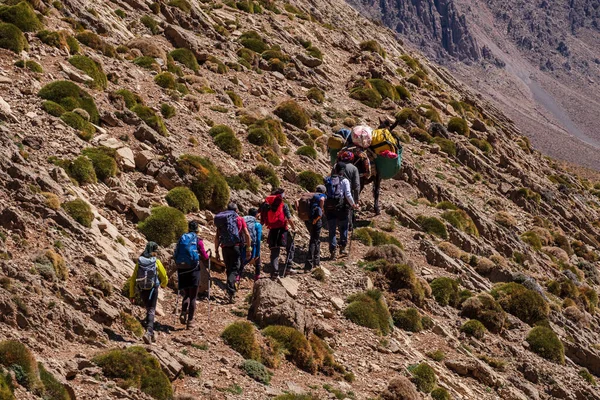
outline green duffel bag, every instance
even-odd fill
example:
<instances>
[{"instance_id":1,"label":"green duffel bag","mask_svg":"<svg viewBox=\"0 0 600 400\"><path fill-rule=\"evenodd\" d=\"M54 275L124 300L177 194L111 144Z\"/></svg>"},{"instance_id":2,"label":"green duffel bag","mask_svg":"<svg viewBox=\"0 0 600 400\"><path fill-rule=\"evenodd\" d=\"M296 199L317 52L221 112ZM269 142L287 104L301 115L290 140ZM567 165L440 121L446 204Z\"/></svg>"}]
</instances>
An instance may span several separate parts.
<instances>
[{"instance_id":1,"label":"green duffel bag","mask_svg":"<svg viewBox=\"0 0 600 400\"><path fill-rule=\"evenodd\" d=\"M403 150L401 146L398 151L398 158L387 158L379 156L375 159L375 163L378 173L382 179L390 179L396 176L400 172L402 159L402 152Z\"/></svg>"}]
</instances>

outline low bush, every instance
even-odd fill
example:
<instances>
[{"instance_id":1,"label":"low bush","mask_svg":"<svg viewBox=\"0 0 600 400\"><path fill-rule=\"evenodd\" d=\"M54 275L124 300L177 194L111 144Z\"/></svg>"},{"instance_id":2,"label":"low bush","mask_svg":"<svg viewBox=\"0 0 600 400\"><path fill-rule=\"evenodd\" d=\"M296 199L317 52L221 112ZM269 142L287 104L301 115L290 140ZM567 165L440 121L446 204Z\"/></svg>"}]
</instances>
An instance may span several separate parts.
<instances>
[{"instance_id":1,"label":"low bush","mask_svg":"<svg viewBox=\"0 0 600 400\"><path fill-rule=\"evenodd\" d=\"M257 361L253 360L245 360L243 364L242 363L242 368L247 375L251 378L267 386L270 382L272 374L268 371L264 365Z\"/></svg>"},{"instance_id":2,"label":"low bush","mask_svg":"<svg viewBox=\"0 0 600 400\"><path fill-rule=\"evenodd\" d=\"M89 147L82 150L82 154L91 160L97 179L103 181L110 177L116 176L118 169L117 163L115 159L116 155L116 151L111 148L101 146L99 147Z\"/></svg>"},{"instance_id":3,"label":"low bush","mask_svg":"<svg viewBox=\"0 0 600 400\"><path fill-rule=\"evenodd\" d=\"M414 400L419 399L419 396L413 385L410 380L402 376L398 376L390 381L387 388L381 395L381 400Z\"/></svg>"},{"instance_id":4,"label":"low bush","mask_svg":"<svg viewBox=\"0 0 600 400\"><path fill-rule=\"evenodd\" d=\"M470 133L469 128L467 121L462 118L458 117L454 117L449 120L447 128L448 127L449 132L455 133L468 137Z\"/></svg>"},{"instance_id":5,"label":"low bush","mask_svg":"<svg viewBox=\"0 0 600 400\"><path fill-rule=\"evenodd\" d=\"M258 120L250 120L248 130L249 134L248 138L250 141L253 136L256 143L253 143L261 146L266 145L270 145L276 141L280 146L284 146L287 142L287 138L283 131L281 124L279 121L269 118Z\"/></svg>"},{"instance_id":6,"label":"low bush","mask_svg":"<svg viewBox=\"0 0 600 400\"><path fill-rule=\"evenodd\" d=\"M412 308L408 308L394 311L393 316L394 325L406 331L413 332L419 332L423 330L423 324L422 326L421 316L417 309L410 307Z\"/></svg>"},{"instance_id":7,"label":"low bush","mask_svg":"<svg viewBox=\"0 0 600 400\"><path fill-rule=\"evenodd\" d=\"M314 101L319 104L323 104L325 100L325 93L320 89L316 87L313 87L307 91L306 96L309 99Z\"/></svg>"},{"instance_id":8,"label":"low bush","mask_svg":"<svg viewBox=\"0 0 600 400\"><path fill-rule=\"evenodd\" d=\"M318 155L316 150L311 146L302 146L297 149L296 154L299 155L306 156L314 160L316 160Z\"/></svg>"},{"instance_id":9,"label":"low bush","mask_svg":"<svg viewBox=\"0 0 600 400\"><path fill-rule=\"evenodd\" d=\"M46 205L51 209L54 210L58 210L60 207L61 202L59 197L55 194L50 192L41 192L40 194L45 197L46 201Z\"/></svg>"},{"instance_id":10,"label":"low bush","mask_svg":"<svg viewBox=\"0 0 600 400\"><path fill-rule=\"evenodd\" d=\"M42 20L38 16L29 2L25 1L21 1L13 5L0 5L0 21L7 23L12 24L22 31L25 32L34 32L43 28Z\"/></svg>"},{"instance_id":11,"label":"low bush","mask_svg":"<svg viewBox=\"0 0 600 400\"><path fill-rule=\"evenodd\" d=\"M375 90L379 93L382 98L387 98L393 101L397 101L401 99L400 98L395 87L391 83L384 79L369 79L368 81Z\"/></svg>"},{"instance_id":12,"label":"low bush","mask_svg":"<svg viewBox=\"0 0 600 400\"><path fill-rule=\"evenodd\" d=\"M273 338L282 348L286 354L287 358L291 361L298 367L308 372L313 373L317 371L317 366L314 359L311 344L303 334L294 328L285 326L269 326L263 330L263 334L268 337Z\"/></svg>"},{"instance_id":13,"label":"low bush","mask_svg":"<svg viewBox=\"0 0 600 400\"><path fill-rule=\"evenodd\" d=\"M414 109L408 108L404 108L395 115L396 121L401 125L405 125L409 121L421 129L425 129L425 125L423 119Z\"/></svg>"},{"instance_id":14,"label":"low bush","mask_svg":"<svg viewBox=\"0 0 600 400\"><path fill-rule=\"evenodd\" d=\"M54 271L56 276L61 280L66 280L69 275L69 271L66 264L65 260L62 256L52 249L45 250L44 256L48 261L52 267Z\"/></svg>"},{"instance_id":15,"label":"low bush","mask_svg":"<svg viewBox=\"0 0 600 400\"><path fill-rule=\"evenodd\" d=\"M127 388L132 387L136 388L158 400L167 400L172 399L173 391L170 381L161 368L158 360L148 353L143 347L137 346L133 346L125 349L115 349L96 356L93 360L102 370L105 376L116 381L119 386Z\"/></svg>"},{"instance_id":16,"label":"low bush","mask_svg":"<svg viewBox=\"0 0 600 400\"><path fill-rule=\"evenodd\" d=\"M221 335L221 337L227 345L240 354L246 359L250 359L259 361L261 356L261 351L255 333L255 328L250 322L244 321L236 321L225 328Z\"/></svg>"},{"instance_id":17,"label":"low bush","mask_svg":"<svg viewBox=\"0 0 600 400\"><path fill-rule=\"evenodd\" d=\"M243 108L244 106L244 104L242 98L238 94L233 91L226 91L226 93L233 103L235 107L239 108Z\"/></svg>"},{"instance_id":18,"label":"low bush","mask_svg":"<svg viewBox=\"0 0 600 400\"><path fill-rule=\"evenodd\" d=\"M177 81L174 75L169 72L164 72L155 76L154 80L156 84L165 89L177 90Z\"/></svg>"},{"instance_id":19,"label":"low bush","mask_svg":"<svg viewBox=\"0 0 600 400\"><path fill-rule=\"evenodd\" d=\"M140 18L140 22L147 28L148 28L153 35L157 35L160 31L159 27L159 23L154 18L149 15L145 15Z\"/></svg>"},{"instance_id":20,"label":"low bush","mask_svg":"<svg viewBox=\"0 0 600 400\"><path fill-rule=\"evenodd\" d=\"M67 111L60 105L52 101L47 100L42 102L42 109L52 116L59 117Z\"/></svg>"},{"instance_id":21,"label":"low bush","mask_svg":"<svg viewBox=\"0 0 600 400\"><path fill-rule=\"evenodd\" d=\"M158 115L150 108L141 104L137 104L132 107L131 110L132 111L149 126L156 130L160 134L163 136L168 136L169 133L164 122L162 118Z\"/></svg>"},{"instance_id":22,"label":"low bush","mask_svg":"<svg viewBox=\"0 0 600 400\"><path fill-rule=\"evenodd\" d=\"M54 81L44 86L38 94L42 99L52 101L62 107L67 111L72 111L77 108L85 109L90 117L90 122L97 124L99 121L99 114L93 98L89 94L74 83L69 81Z\"/></svg>"},{"instance_id":23,"label":"low bush","mask_svg":"<svg viewBox=\"0 0 600 400\"><path fill-rule=\"evenodd\" d=\"M280 182L278 177L275 171L271 166L264 164L259 164L254 170L254 172L262 181L271 184L272 188L276 188L280 186Z\"/></svg>"},{"instance_id":24,"label":"low bush","mask_svg":"<svg viewBox=\"0 0 600 400\"><path fill-rule=\"evenodd\" d=\"M147 240L156 242L160 246L167 247L178 240L181 235L187 231L187 222L183 213L176 208L164 206L160 206L152 209L150 216L138 224L138 228L142 234L144 234Z\"/></svg>"},{"instance_id":25,"label":"low bush","mask_svg":"<svg viewBox=\"0 0 600 400\"><path fill-rule=\"evenodd\" d=\"M190 3L186 0L170 0L167 4L172 7L174 7L179 9L188 15L191 11L192 7Z\"/></svg>"},{"instance_id":26,"label":"low bush","mask_svg":"<svg viewBox=\"0 0 600 400\"><path fill-rule=\"evenodd\" d=\"M30 49L26 37L20 29L14 25L9 23L0 23L0 48L8 49L19 55L22 51Z\"/></svg>"},{"instance_id":27,"label":"low bush","mask_svg":"<svg viewBox=\"0 0 600 400\"><path fill-rule=\"evenodd\" d=\"M230 188L234 190L248 190L253 193L257 194L260 186L260 182L255 176L248 172L244 172L237 175L229 176L225 178Z\"/></svg>"},{"instance_id":28,"label":"low bush","mask_svg":"<svg viewBox=\"0 0 600 400\"><path fill-rule=\"evenodd\" d=\"M61 120L67 125L76 130L79 137L84 140L88 141L92 139L94 134L96 130L94 126L77 113L68 111L61 115Z\"/></svg>"},{"instance_id":29,"label":"low bush","mask_svg":"<svg viewBox=\"0 0 600 400\"><path fill-rule=\"evenodd\" d=\"M421 77L420 77L416 74L412 74L406 81L418 87L421 87L423 83Z\"/></svg>"},{"instance_id":30,"label":"low bush","mask_svg":"<svg viewBox=\"0 0 600 400\"><path fill-rule=\"evenodd\" d=\"M544 326L535 326L529 333L526 338L526 340L530 346L530 350L547 360L561 364L565 364L564 350L564 346L552 329Z\"/></svg>"},{"instance_id":31,"label":"low bush","mask_svg":"<svg viewBox=\"0 0 600 400\"><path fill-rule=\"evenodd\" d=\"M315 172L311 171L304 171L297 175L297 184L310 192L314 192L317 186L323 184L323 176Z\"/></svg>"},{"instance_id":32,"label":"low bush","mask_svg":"<svg viewBox=\"0 0 600 400\"><path fill-rule=\"evenodd\" d=\"M219 170L209 159L197 156L187 154L180 157L179 162L179 169L186 173L195 176L190 187L198 199L201 210L207 209L214 212L220 211L224 209L229 201L230 195L229 187L225 178Z\"/></svg>"},{"instance_id":33,"label":"low bush","mask_svg":"<svg viewBox=\"0 0 600 400\"><path fill-rule=\"evenodd\" d=\"M448 210L458 210L458 207L453 203L449 201L443 201L441 202L440 202L435 206L437 209Z\"/></svg>"},{"instance_id":34,"label":"low bush","mask_svg":"<svg viewBox=\"0 0 600 400\"><path fill-rule=\"evenodd\" d=\"M460 230L468 234L478 237L479 235L478 230L470 216L463 210L451 210L444 212L441 216L444 220L448 221L451 225Z\"/></svg>"},{"instance_id":35,"label":"low bush","mask_svg":"<svg viewBox=\"0 0 600 400\"><path fill-rule=\"evenodd\" d=\"M34 356L30 350L21 342L14 340L6 340L1 342L0 343L0 364L7 369L14 371L17 382L21 385L30 390L37 388L39 384L39 370Z\"/></svg>"},{"instance_id":36,"label":"low bush","mask_svg":"<svg viewBox=\"0 0 600 400\"><path fill-rule=\"evenodd\" d=\"M371 228L366 227L364 228L359 228L355 230L355 235L358 241L368 246L373 246L394 245L401 249L404 248L403 247L400 241L391 235L381 231Z\"/></svg>"},{"instance_id":37,"label":"low bush","mask_svg":"<svg viewBox=\"0 0 600 400\"><path fill-rule=\"evenodd\" d=\"M28 60L20 60L14 63L14 65L19 68L26 68L31 71L37 73L43 73L43 69L41 65L34 61Z\"/></svg>"},{"instance_id":38,"label":"low bush","mask_svg":"<svg viewBox=\"0 0 600 400\"><path fill-rule=\"evenodd\" d=\"M378 91L369 84L364 84L353 87L350 91L350 98L358 101L369 107L374 108L379 108L381 105L383 100L381 96Z\"/></svg>"},{"instance_id":39,"label":"low bush","mask_svg":"<svg viewBox=\"0 0 600 400\"><path fill-rule=\"evenodd\" d=\"M425 362L419 364L415 367L409 370L413 376L413 381L418 390L425 393L430 393L435 387L437 383L437 379L434 369Z\"/></svg>"},{"instance_id":40,"label":"low bush","mask_svg":"<svg viewBox=\"0 0 600 400\"><path fill-rule=\"evenodd\" d=\"M492 296L497 300L504 310L514 315L526 323L533 325L539 322L546 321L548 317L550 309L545 299L537 292L515 282L496 285L491 292Z\"/></svg>"},{"instance_id":41,"label":"low bush","mask_svg":"<svg viewBox=\"0 0 600 400\"><path fill-rule=\"evenodd\" d=\"M353 295L348 298L349 304L344 311L344 316L356 324L376 330L386 336L390 331L390 323L391 317L386 303L381 292L374 290L369 291Z\"/></svg>"},{"instance_id":42,"label":"low bush","mask_svg":"<svg viewBox=\"0 0 600 400\"><path fill-rule=\"evenodd\" d=\"M81 43L91 48L102 52L105 56L110 57L116 57L116 52L115 48L111 45L107 43L96 34L90 31L84 31L76 34L76 39Z\"/></svg>"},{"instance_id":43,"label":"low bush","mask_svg":"<svg viewBox=\"0 0 600 400\"><path fill-rule=\"evenodd\" d=\"M161 109L160 110L162 115L165 119L169 119L175 116L176 114L176 108L173 106L166 103L162 103L161 105Z\"/></svg>"},{"instance_id":44,"label":"low bush","mask_svg":"<svg viewBox=\"0 0 600 400\"><path fill-rule=\"evenodd\" d=\"M285 122L304 130L306 129L310 122L310 118L306 112L299 104L292 100L282 102L274 111L274 114L281 118Z\"/></svg>"},{"instance_id":45,"label":"low bush","mask_svg":"<svg viewBox=\"0 0 600 400\"><path fill-rule=\"evenodd\" d=\"M539 236L536 232L532 231L527 231L521 235L521 239L526 243L530 245L534 250L541 250L542 246L542 244L541 240Z\"/></svg>"},{"instance_id":46,"label":"low bush","mask_svg":"<svg viewBox=\"0 0 600 400\"><path fill-rule=\"evenodd\" d=\"M452 398L450 394L446 389L441 387L437 387L431 392L431 396L433 400L451 400Z\"/></svg>"},{"instance_id":47,"label":"low bush","mask_svg":"<svg viewBox=\"0 0 600 400\"><path fill-rule=\"evenodd\" d=\"M441 277L433 280L430 284L432 291L433 296L440 305L445 306L449 305L453 307L457 307L459 300L459 288L458 283L456 280L446 277Z\"/></svg>"},{"instance_id":48,"label":"low bush","mask_svg":"<svg viewBox=\"0 0 600 400\"><path fill-rule=\"evenodd\" d=\"M433 140L434 143L440 146L441 151L442 151L450 156L456 156L456 145L452 140L443 138L441 137L434 137Z\"/></svg>"},{"instance_id":49,"label":"low bush","mask_svg":"<svg viewBox=\"0 0 600 400\"><path fill-rule=\"evenodd\" d=\"M62 204L62 208L76 221L82 225L89 228L91 224L94 219L94 215L89 204L85 201L81 199L74 199L76 200L69 201Z\"/></svg>"},{"instance_id":50,"label":"low bush","mask_svg":"<svg viewBox=\"0 0 600 400\"><path fill-rule=\"evenodd\" d=\"M426 131L420 128L416 127L415 127L410 130L410 136L411 136L417 140L424 143L428 143L428 144L433 142L433 137Z\"/></svg>"},{"instance_id":51,"label":"low bush","mask_svg":"<svg viewBox=\"0 0 600 400\"><path fill-rule=\"evenodd\" d=\"M240 44L244 47L253 51L260 54L268 50L268 45L264 41L262 37L257 32L253 31L247 31L242 34L239 39Z\"/></svg>"},{"instance_id":52,"label":"low bush","mask_svg":"<svg viewBox=\"0 0 600 400\"><path fill-rule=\"evenodd\" d=\"M82 71L93 79L93 81L88 83L89 87L97 89L106 89L108 81L106 76L100 64L88 57L81 55L76 55L68 59L69 63L78 69Z\"/></svg>"},{"instance_id":53,"label":"low bush","mask_svg":"<svg viewBox=\"0 0 600 400\"><path fill-rule=\"evenodd\" d=\"M417 220L423 230L427 233L432 234L439 237L443 239L447 239L448 237L447 229L444 223L439 219L435 217L431 217L419 216Z\"/></svg>"},{"instance_id":54,"label":"low bush","mask_svg":"<svg viewBox=\"0 0 600 400\"><path fill-rule=\"evenodd\" d=\"M507 228L512 228L516 226L517 224L517 220L509 213L505 211L501 211L497 213L496 213L494 217L495 222L498 224Z\"/></svg>"},{"instance_id":55,"label":"low bush","mask_svg":"<svg viewBox=\"0 0 600 400\"><path fill-rule=\"evenodd\" d=\"M144 329L139 321L133 316L127 313L122 311L120 314L120 319L123 326L125 330L137 338L141 338L144 334Z\"/></svg>"},{"instance_id":56,"label":"low bush","mask_svg":"<svg viewBox=\"0 0 600 400\"><path fill-rule=\"evenodd\" d=\"M80 185L96 183L97 179L93 163L88 157L84 156L80 156L72 161L68 161L63 163L63 165L68 175L73 179Z\"/></svg>"},{"instance_id":57,"label":"low bush","mask_svg":"<svg viewBox=\"0 0 600 400\"><path fill-rule=\"evenodd\" d=\"M269 146L273 143L273 138L271 134L267 129L258 127L254 127L249 129L247 138L250 143L259 146Z\"/></svg>"},{"instance_id":58,"label":"low bush","mask_svg":"<svg viewBox=\"0 0 600 400\"><path fill-rule=\"evenodd\" d=\"M217 147L229 155L236 159L240 159L242 155L242 145L239 139L232 133L221 133L214 138L214 142Z\"/></svg>"},{"instance_id":59,"label":"low bush","mask_svg":"<svg viewBox=\"0 0 600 400\"><path fill-rule=\"evenodd\" d=\"M191 51L185 48L178 48L169 53L172 58L176 61L184 65L191 70L195 72L199 70L199 65L195 56Z\"/></svg>"},{"instance_id":60,"label":"low bush","mask_svg":"<svg viewBox=\"0 0 600 400\"><path fill-rule=\"evenodd\" d=\"M234 134L233 130L228 126L226 125L214 125L208 132L210 136L214 138L220 134L225 133L230 134Z\"/></svg>"},{"instance_id":61,"label":"low bush","mask_svg":"<svg viewBox=\"0 0 600 400\"><path fill-rule=\"evenodd\" d=\"M199 210L199 204L198 200L193 192L189 188L185 187L177 187L170 190L166 196L165 199L168 205L179 210L185 214Z\"/></svg>"},{"instance_id":62,"label":"low bush","mask_svg":"<svg viewBox=\"0 0 600 400\"><path fill-rule=\"evenodd\" d=\"M398 95L401 100L410 100L411 98L411 94L409 90L405 87L400 85L396 85L395 88Z\"/></svg>"},{"instance_id":63,"label":"low bush","mask_svg":"<svg viewBox=\"0 0 600 400\"><path fill-rule=\"evenodd\" d=\"M486 329L484 325L480 321L472 319L466 322L461 326L460 331L466 334L466 335L474 337L478 339L483 339Z\"/></svg>"},{"instance_id":64,"label":"low bush","mask_svg":"<svg viewBox=\"0 0 600 400\"><path fill-rule=\"evenodd\" d=\"M484 139L472 138L471 140L470 138L470 143L476 147L484 153L487 154L491 153L493 151L493 147L492 146L488 141Z\"/></svg>"},{"instance_id":65,"label":"low bush","mask_svg":"<svg viewBox=\"0 0 600 400\"><path fill-rule=\"evenodd\" d=\"M393 264L403 263L405 260L405 256L402 250L398 245L394 244L382 244L375 247L370 248L365 255L364 258L367 261L372 261L385 260L390 263ZM374 241L371 237L371 243Z\"/></svg>"},{"instance_id":66,"label":"low bush","mask_svg":"<svg viewBox=\"0 0 600 400\"><path fill-rule=\"evenodd\" d=\"M136 65L142 68L153 70L158 72L160 69L160 67L157 62L155 58L148 56L140 56L135 58L132 62Z\"/></svg>"},{"instance_id":67,"label":"low bush","mask_svg":"<svg viewBox=\"0 0 600 400\"><path fill-rule=\"evenodd\" d=\"M593 375L589 372L587 368L582 368L578 371L578 375L588 383L593 386L596 386L596 381L594 375Z\"/></svg>"},{"instance_id":68,"label":"low bush","mask_svg":"<svg viewBox=\"0 0 600 400\"><path fill-rule=\"evenodd\" d=\"M491 333L499 333L503 328L506 320L506 316L504 311L491 295L483 293L466 299L462 304L461 315L468 318L479 320Z\"/></svg>"},{"instance_id":69,"label":"low bush","mask_svg":"<svg viewBox=\"0 0 600 400\"><path fill-rule=\"evenodd\" d=\"M417 279L413 269L411 266L403 263L393 264L385 260L380 260L370 264L369 269L382 273L387 281L390 291L398 294L409 299L418 306L422 305L423 302L426 295L424 285Z\"/></svg>"},{"instance_id":70,"label":"low bush","mask_svg":"<svg viewBox=\"0 0 600 400\"><path fill-rule=\"evenodd\" d=\"M42 363L38 363L39 376L41 381L42 387L41 391L43 392L42 397L43 399L62 400L71 400L71 397L68 392L64 385L53 376L50 372L46 370ZM2 397L0 391L0 399Z\"/></svg>"},{"instance_id":71,"label":"low bush","mask_svg":"<svg viewBox=\"0 0 600 400\"><path fill-rule=\"evenodd\" d=\"M366 40L368 41L364 41L359 44L360 50L366 52L371 52L376 53L380 55L385 58L386 57L386 53L380 44L375 40Z\"/></svg>"},{"instance_id":72,"label":"low bush","mask_svg":"<svg viewBox=\"0 0 600 400\"><path fill-rule=\"evenodd\" d=\"M111 295L113 289L112 284L108 281L98 272L95 272L88 276L88 281L89 285L90 285L96 289L100 290L103 294L103 295L107 297ZM127 292L127 296L129 295Z\"/></svg>"},{"instance_id":73,"label":"low bush","mask_svg":"<svg viewBox=\"0 0 600 400\"><path fill-rule=\"evenodd\" d=\"M133 109L137 105L143 105L143 99L137 94L126 89L121 89L114 92L111 96L123 97L122 98L125 104L128 109Z\"/></svg>"}]
</instances>

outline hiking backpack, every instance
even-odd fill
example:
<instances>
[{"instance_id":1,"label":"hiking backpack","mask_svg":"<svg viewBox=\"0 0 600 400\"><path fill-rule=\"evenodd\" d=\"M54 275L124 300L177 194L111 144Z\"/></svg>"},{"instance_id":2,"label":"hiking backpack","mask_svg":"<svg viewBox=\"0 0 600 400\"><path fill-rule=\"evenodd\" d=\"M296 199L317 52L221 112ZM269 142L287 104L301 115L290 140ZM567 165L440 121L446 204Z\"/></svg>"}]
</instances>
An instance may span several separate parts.
<instances>
[{"instance_id":1,"label":"hiking backpack","mask_svg":"<svg viewBox=\"0 0 600 400\"><path fill-rule=\"evenodd\" d=\"M325 207L327 211L338 211L344 208L345 204L345 197L343 192L342 183L342 177L337 175L333 175L325 178L325 184L327 197L325 203Z\"/></svg>"},{"instance_id":2,"label":"hiking backpack","mask_svg":"<svg viewBox=\"0 0 600 400\"><path fill-rule=\"evenodd\" d=\"M197 234L193 232L189 232L182 235L179 240L176 248L175 255L175 261L177 265L183 265L192 266L196 265L199 261L199 255L197 242L198 240Z\"/></svg>"},{"instance_id":3,"label":"hiking backpack","mask_svg":"<svg viewBox=\"0 0 600 400\"><path fill-rule=\"evenodd\" d=\"M138 267L136 279L136 285L139 290L150 290L158 285L159 281L157 273L157 265L155 257L149 258L143 257L139 257L138 262Z\"/></svg>"},{"instance_id":4,"label":"hiking backpack","mask_svg":"<svg viewBox=\"0 0 600 400\"><path fill-rule=\"evenodd\" d=\"M284 228L286 225L286 220L284 210L284 204L283 199L281 195L271 195L266 198L265 202L261 208L261 220L269 229L273 229Z\"/></svg>"},{"instance_id":5,"label":"hiking backpack","mask_svg":"<svg viewBox=\"0 0 600 400\"><path fill-rule=\"evenodd\" d=\"M310 221L314 220L317 216L316 209L319 205L321 197L325 197L325 194L315 193L304 193L299 200L297 208L299 218L303 221Z\"/></svg>"},{"instance_id":6,"label":"hiking backpack","mask_svg":"<svg viewBox=\"0 0 600 400\"><path fill-rule=\"evenodd\" d=\"M251 216L245 216L244 219L247 225L249 234L250 234L251 244L253 244L257 243L258 236L258 232L256 224L258 224L259 223L255 217Z\"/></svg>"},{"instance_id":7,"label":"hiking backpack","mask_svg":"<svg viewBox=\"0 0 600 400\"><path fill-rule=\"evenodd\" d=\"M215 215L214 222L220 234L219 239L222 246L227 247L238 245L242 242L240 231L238 225L238 214L232 210L227 210Z\"/></svg>"}]
</instances>

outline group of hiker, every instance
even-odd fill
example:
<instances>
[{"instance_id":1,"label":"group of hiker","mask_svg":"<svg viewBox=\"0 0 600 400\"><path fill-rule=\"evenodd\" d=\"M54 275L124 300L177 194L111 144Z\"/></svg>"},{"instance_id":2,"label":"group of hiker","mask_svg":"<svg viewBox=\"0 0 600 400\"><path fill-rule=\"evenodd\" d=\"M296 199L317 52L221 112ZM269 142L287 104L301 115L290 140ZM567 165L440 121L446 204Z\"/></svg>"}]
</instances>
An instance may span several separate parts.
<instances>
[{"instance_id":1,"label":"group of hiker","mask_svg":"<svg viewBox=\"0 0 600 400\"><path fill-rule=\"evenodd\" d=\"M327 224L330 259L348 255L349 232L355 225L355 211L358 207L360 193L368 183L374 183L374 212L379 215L379 192L381 179L386 175L377 171L373 176L372 171L373 158L368 153L373 141L373 131L360 125L352 130L343 129L333 134L345 142L339 149L330 149L333 167L331 175L325 178L323 184L317 186L315 192L302 195L295 204L299 217L303 220L310 235L304 270L310 271L320 265L321 229ZM215 259L225 265L227 294L229 302L233 303L246 265L254 265L254 281L261 278L261 246L264 226L269 229L267 243L270 249L270 275L272 279L285 275L294 257L294 239L296 227L282 187L272 191L258 208L250 208L246 216L239 215L238 205L233 202L229 203L226 210L215 215L214 220L216 231L214 239ZM188 223L188 232L182 235L178 241L173 256L177 268L178 294L183 296L178 320L189 329L194 328L194 317L198 295L207 296L210 303L210 262L212 254L206 251L203 241L198 235L199 227L195 220ZM144 251L137 261L129 286L132 302L137 290L146 308L146 332L142 339L148 344L154 342L154 320L159 287L164 288L168 282L167 274L163 265L157 258L158 244L149 241ZM390 168L399 169L401 150L397 154L390 151L396 148L390 133L386 130L384 139L375 143L375 149L384 145L389 147L383 152L376 153L371 149L371 153L394 162ZM280 266L281 249L286 249L285 263ZM201 290L201 280L208 283Z\"/></svg>"}]
</instances>

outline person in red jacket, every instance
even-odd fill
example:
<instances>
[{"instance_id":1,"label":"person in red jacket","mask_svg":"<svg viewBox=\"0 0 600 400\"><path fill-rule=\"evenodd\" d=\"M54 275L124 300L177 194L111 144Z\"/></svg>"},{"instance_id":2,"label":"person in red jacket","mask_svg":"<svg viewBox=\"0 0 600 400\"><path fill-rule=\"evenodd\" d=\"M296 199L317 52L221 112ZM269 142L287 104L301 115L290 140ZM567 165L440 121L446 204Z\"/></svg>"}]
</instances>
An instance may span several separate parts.
<instances>
[{"instance_id":1,"label":"person in red jacket","mask_svg":"<svg viewBox=\"0 0 600 400\"><path fill-rule=\"evenodd\" d=\"M269 229L268 242L271 251L270 262L273 269L271 274L271 278L275 278L283 272L279 268L279 260L281 249L284 248L288 251L289 259L293 260L293 254L289 254L292 243L292 239L289 234L288 225L295 232L295 225L291 217L291 213L287 204L283 201L284 195L284 189L280 188L273 191L265 200L261 207L261 223Z\"/></svg>"}]
</instances>

